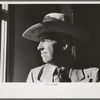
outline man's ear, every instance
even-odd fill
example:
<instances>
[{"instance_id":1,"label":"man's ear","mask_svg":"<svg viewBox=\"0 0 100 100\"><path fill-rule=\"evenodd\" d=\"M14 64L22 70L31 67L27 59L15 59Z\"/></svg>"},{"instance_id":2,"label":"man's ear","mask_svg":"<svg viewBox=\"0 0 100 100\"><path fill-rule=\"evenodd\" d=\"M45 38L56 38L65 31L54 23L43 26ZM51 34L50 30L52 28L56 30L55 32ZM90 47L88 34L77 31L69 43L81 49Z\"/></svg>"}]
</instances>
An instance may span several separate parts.
<instances>
[{"instance_id":1,"label":"man's ear","mask_svg":"<svg viewBox=\"0 0 100 100\"><path fill-rule=\"evenodd\" d=\"M64 52L68 47L68 41L67 40L63 40L62 44L62 48Z\"/></svg>"}]
</instances>

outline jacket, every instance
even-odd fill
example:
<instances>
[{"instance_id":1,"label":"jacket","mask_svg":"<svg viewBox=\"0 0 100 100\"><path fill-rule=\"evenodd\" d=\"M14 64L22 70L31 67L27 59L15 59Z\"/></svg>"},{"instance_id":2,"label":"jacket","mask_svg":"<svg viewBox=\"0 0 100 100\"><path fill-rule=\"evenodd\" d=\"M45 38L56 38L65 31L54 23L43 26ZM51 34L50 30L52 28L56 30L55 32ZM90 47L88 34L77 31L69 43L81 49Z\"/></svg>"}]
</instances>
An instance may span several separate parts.
<instances>
[{"instance_id":1,"label":"jacket","mask_svg":"<svg viewBox=\"0 0 100 100\"><path fill-rule=\"evenodd\" d=\"M100 80L99 81L100 75L99 76L100 71L99 68L95 67L90 67L92 68L80 69L71 69L73 68L69 69L69 73L68 77L70 78L71 82L99 82ZM36 82L53 82L52 79L53 79L53 75L55 68L52 66L48 64L45 64L41 66L36 68L31 69L31 72L30 70L29 74L27 78L27 82L31 82L29 83Z\"/></svg>"}]
</instances>

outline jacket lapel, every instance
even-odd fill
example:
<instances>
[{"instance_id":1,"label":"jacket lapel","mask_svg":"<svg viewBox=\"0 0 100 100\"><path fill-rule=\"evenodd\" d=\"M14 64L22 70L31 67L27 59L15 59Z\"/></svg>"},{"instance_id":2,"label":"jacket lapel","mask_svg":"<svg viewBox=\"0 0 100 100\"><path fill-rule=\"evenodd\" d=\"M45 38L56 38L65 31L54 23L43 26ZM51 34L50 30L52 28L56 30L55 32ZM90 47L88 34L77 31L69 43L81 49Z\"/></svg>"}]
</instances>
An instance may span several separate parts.
<instances>
[{"instance_id":1,"label":"jacket lapel","mask_svg":"<svg viewBox=\"0 0 100 100\"><path fill-rule=\"evenodd\" d=\"M46 64L43 70L43 72L40 78L40 81L45 82L52 82L53 77L53 73L54 71L52 70L56 70L54 69L56 68L52 69L52 65Z\"/></svg>"},{"instance_id":2,"label":"jacket lapel","mask_svg":"<svg viewBox=\"0 0 100 100\"><path fill-rule=\"evenodd\" d=\"M85 78L83 71L79 69L70 69L69 75L69 79L70 78L72 82L78 82Z\"/></svg>"}]
</instances>

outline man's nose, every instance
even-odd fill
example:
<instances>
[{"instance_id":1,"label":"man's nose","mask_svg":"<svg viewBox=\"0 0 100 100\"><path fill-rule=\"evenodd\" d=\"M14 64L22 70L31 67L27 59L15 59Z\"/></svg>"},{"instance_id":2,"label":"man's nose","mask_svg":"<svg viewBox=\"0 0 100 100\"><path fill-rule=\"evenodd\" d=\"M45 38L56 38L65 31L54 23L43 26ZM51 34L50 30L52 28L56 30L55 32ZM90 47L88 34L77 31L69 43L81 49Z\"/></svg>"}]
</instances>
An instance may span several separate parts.
<instances>
[{"instance_id":1,"label":"man's nose","mask_svg":"<svg viewBox=\"0 0 100 100\"><path fill-rule=\"evenodd\" d=\"M43 44L44 43L40 42L37 48L39 50L43 50L44 49Z\"/></svg>"}]
</instances>

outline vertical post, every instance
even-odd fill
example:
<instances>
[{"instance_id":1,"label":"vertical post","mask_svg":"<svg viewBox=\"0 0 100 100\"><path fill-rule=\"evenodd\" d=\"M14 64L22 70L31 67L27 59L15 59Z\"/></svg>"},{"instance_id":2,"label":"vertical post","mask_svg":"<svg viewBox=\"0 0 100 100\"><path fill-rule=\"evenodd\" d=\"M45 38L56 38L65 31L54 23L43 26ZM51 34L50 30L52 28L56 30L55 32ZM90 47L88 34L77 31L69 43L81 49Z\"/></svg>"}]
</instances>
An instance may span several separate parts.
<instances>
[{"instance_id":1,"label":"vertical post","mask_svg":"<svg viewBox=\"0 0 100 100\"><path fill-rule=\"evenodd\" d=\"M1 19L1 59L0 72L0 82L5 82L6 80L6 59L7 45L7 21L3 19ZM8 4L2 4L1 12L2 11L4 11L4 13L7 12L8 8ZM3 15L1 16L5 16L6 15L7 18L7 13ZM2 12L2 14L3 14L3 13Z\"/></svg>"}]
</instances>

